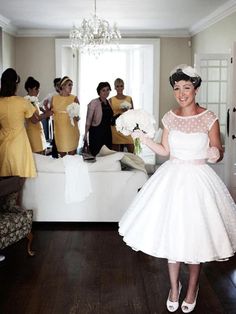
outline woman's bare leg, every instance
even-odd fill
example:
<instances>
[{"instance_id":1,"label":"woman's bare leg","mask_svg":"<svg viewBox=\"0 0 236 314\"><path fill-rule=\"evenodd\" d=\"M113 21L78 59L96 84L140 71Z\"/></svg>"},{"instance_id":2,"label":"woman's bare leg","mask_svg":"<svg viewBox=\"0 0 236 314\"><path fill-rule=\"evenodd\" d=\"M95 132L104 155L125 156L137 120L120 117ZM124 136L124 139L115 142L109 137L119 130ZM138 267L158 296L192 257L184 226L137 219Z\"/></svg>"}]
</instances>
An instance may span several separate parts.
<instances>
[{"instance_id":1,"label":"woman's bare leg","mask_svg":"<svg viewBox=\"0 0 236 314\"><path fill-rule=\"evenodd\" d=\"M119 152L120 150L120 145L118 144L112 144L112 150L114 150Z\"/></svg>"},{"instance_id":2,"label":"woman's bare leg","mask_svg":"<svg viewBox=\"0 0 236 314\"><path fill-rule=\"evenodd\" d=\"M75 150L68 152L68 155L75 155L76 154L76 150Z\"/></svg>"},{"instance_id":3,"label":"woman's bare leg","mask_svg":"<svg viewBox=\"0 0 236 314\"><path fill-rule=\"evenodd\" d=\"M129 153L134 153L134 145L132 144L128 144L124 145L126 146Z\"/></svg>"},{"instance_id":4,"label":"woman's bare leg","mask_svg":"<svg viewBox=\"0 0 236 314\"><path fill-rule=\"evenodd\" d=\"M64 152L58 152L58 153L60 157L63 157L68 153Z\"/></svg>"}]
</instances>

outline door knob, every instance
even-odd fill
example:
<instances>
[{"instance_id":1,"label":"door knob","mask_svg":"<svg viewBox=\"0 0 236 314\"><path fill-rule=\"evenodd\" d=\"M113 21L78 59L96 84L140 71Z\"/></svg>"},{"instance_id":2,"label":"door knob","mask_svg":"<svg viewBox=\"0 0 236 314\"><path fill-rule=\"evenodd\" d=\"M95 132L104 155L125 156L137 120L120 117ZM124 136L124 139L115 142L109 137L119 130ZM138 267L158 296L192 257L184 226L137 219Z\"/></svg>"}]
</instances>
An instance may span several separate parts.
<instances>
[{"instance_id":1,"label":"door knob","mask_svg":"<svg viewBox=\"0 0 236 314\"><path fill-rule=\"evenodd\" d=\"M232 136L233 141L236 137L236 135L232 135Z\"/></svg>"}]
</instances>

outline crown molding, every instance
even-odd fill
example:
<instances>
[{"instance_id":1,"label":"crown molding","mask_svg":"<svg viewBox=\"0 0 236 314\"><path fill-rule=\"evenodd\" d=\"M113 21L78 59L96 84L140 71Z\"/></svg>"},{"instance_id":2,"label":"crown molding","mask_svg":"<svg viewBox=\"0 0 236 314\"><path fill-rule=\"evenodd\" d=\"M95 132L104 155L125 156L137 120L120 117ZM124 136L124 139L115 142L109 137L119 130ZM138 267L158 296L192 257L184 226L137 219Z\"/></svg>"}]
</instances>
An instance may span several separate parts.
<instances>
[{"instance_id":1,"label":"crown molding","mask_svg":"<svg viewBox=\"0 0 236 314\"><path fill-rule=\"evenodd\" d=\"M139 37L139 38L143 37L147 38L160 37L190 37L189 31L187 29L165 30L124 30L120 29L121 35L121 36L125 38L132 37ZM69 37L69 34L70 30L62 30L42 29L18 29L16 32L15 36L18 37Z\"/></svg>"},{"instance_id":2,"label":"crown molding","mask_svg":"<svg viewBox=\"0 0 236 314\"><path fill-rule=\"evenodd\" d=\"M230 15L236 11L236 0L230 0L209 15L205 18L201 20L197 23L191 27L190 26L189 32L191 36L192 36L208 28L214 24L218 22L226 17Z\"/></svg>"},{"instance_id":3,"label":"crown molding","mask_svg":"<svg viewBox=\"0 0 236 314\"><path fill-rule=\"evenodd\" d=\"M236 11L236 0L230 0L227 2L205 18L201 20L197 23L188 29L162 30L143 30L139 29L135 30L129 29L130 30L125 30L120 29L122 37L137 37L141 38L143 37L147 38L160 37L190 37L206 29L224 18L228 16ZM69 37L70 30L60 29L18 29L11 24L10 20L6 18L0 14L0 26L5 32L17 37L59 37Z\"/></svg>"},{"instance_id":4,"label":"crown molding","mask_svg":"<svg viewBox=\"0 0 236 314\"><path fill-rule=\"evenodd\" d=\"M0 27L2 27L3 31L10 34L15 36L16 34L16 28L11 24L10 20L6 18L0 14Z\"/></svg>"}]
</instances>

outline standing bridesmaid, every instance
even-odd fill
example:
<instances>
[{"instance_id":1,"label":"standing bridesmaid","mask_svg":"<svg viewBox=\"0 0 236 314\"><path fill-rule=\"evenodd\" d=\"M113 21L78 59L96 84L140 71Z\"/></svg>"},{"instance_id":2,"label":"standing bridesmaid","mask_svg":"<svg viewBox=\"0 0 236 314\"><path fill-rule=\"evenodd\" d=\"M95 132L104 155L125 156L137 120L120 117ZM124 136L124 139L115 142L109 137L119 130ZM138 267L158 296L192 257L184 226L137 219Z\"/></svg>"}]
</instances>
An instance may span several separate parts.
<instances>
[{"instance_id":1,"label":"standing bridesmaid","mask_svg":"<svg viewBox=\"0 0 236 314\"><path fill-rule=\"evenodd\" d=\"M27 91L27 95L24 97L29 100L35 108L35 115L37 118L37 123L32 123L31 119L26 119L26 129L28 137L30 142L31 148L33 153L36 153L45 154L46 146L46 140L44 132L42 123L42 119L48 118L52 113L46 106L45 110L46 109L44 113L40 114L39 102L38 97L40 85L40 83L32 77L28 77L25 83L25 90Z\"/></svg>"},{"instance_id":2,"label":"standing bridesmaid","mask_svg":"<svg viewBox=\"0 0 236 314\"><path fill-rule=\"evenodd\" d=\"M55 141L59 155L63 157L67 154L72 155L76 154L79 141L80 134L78 126L78 122L79 118L74 118L74 127L71 123L69 116L67 112L67 106L73 103L79 103L77 96L71 94L73 83L69 77L65 76L60 80L59 87L60 91L59 95L53 95L51 102L51 108L54 113L54 129Z\"/></svg>"},{"instance_id":3,"label":"standing bridesmaid","mask_svg":"<svg viewBox=\"0 0 236 314\"><path fill-rule=\"evenodd\" d=\"M114 113L114 117L121 115L124 112L130 109L133 109L133 101L131 97L123 94L124 88L124 82L121 78L117 78L114 83L114 86L117 93L116 95L110 98L111 107L112 107ZM129 152L133 153L134 151L134 147L133 140L131 136L126 136L121 133L117 131L115 126L111 126L112 132L112 148L117 151L123 151L124 147L126 147L128 151Z\"/></svg>"}]
</instances>

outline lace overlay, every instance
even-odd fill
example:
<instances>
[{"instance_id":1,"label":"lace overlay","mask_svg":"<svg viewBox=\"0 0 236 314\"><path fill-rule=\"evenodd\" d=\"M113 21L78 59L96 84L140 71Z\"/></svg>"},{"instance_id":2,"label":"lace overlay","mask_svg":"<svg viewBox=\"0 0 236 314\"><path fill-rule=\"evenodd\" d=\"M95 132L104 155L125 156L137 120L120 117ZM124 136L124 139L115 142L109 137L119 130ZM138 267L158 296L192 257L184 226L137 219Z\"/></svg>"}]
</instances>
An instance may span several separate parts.
<instances>
[{"instance_id":1,"label":"lace overlay","mask_svg":"<svg viewBox=\"0 0 236 314\"><path fill-rule=\"evenodd\" d=\"M174 130L186 133L208 133L215 121L218 119L216 115L212 111L206 110L205 111L197 115L191 116L179 116L177 115L172 111L167 112L164 116L162 120L163 126L169 130L169 131Z\"/></svg>"}]
</instances>

